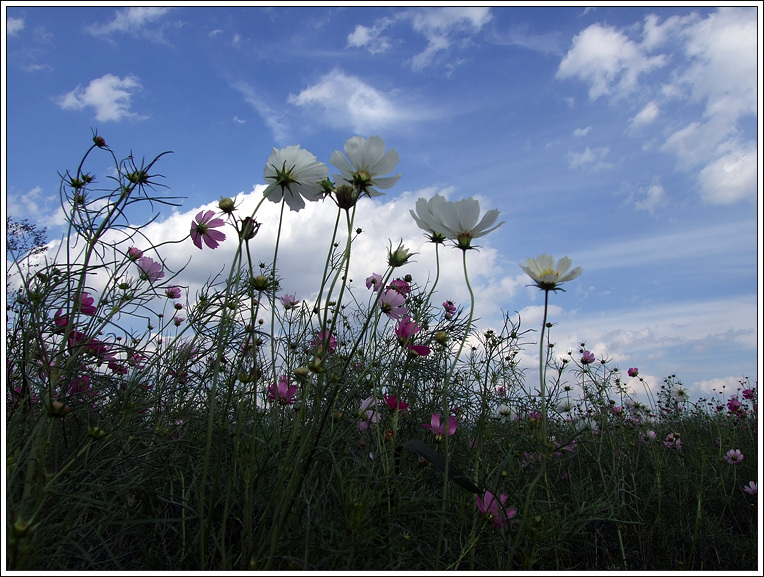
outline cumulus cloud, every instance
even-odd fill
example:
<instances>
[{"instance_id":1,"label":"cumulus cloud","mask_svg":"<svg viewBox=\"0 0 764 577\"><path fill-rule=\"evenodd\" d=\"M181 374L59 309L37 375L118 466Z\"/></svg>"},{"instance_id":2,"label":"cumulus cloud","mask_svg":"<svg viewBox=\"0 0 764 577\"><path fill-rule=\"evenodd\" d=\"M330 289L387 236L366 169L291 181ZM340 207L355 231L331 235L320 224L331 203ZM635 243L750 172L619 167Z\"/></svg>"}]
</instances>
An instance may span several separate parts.
<instances>
[{"instance_id":1,"label":"cumulus cloud","mask_svg":"<svg viewBox=\"0 0 764 577\"><path fill-rule=\"evenodd\" d=\"M164 41L163 32L163 26L153 26L172 8L164 7L130 7L116 11L113 20L105 24L94 24L87 27L86 31L95 36L109 36L115 33L125 33L137 36L141 36L159 42Z\"/></svg>"},{"instance_id":2,"label":"cumulus cloud","mask_svg":"<svg viewBox=\"0 0 764 577\"><path fill-rule=\"evenodd\" d=\"M95 109L96 115L96 120L102 122L122 120L126 118L133 119L145 119L130 110L132 95L142 89L139 79L132 75L121 78L111 74L107 74L99 78L92 80L85 89L78 85L74 90L58 98L57 102L63 109L80 110L90 107Z\"/></svg>"},{"instance_id":3,"label":"cumulus cloud","mask_svg":"<svg viewBox=\"0 0 764 577\"><path fill-rule=\"evenodd\" d=\"M622 32L614 28L594 23L575 37L571 47L559 65L556 75L559 79L577 78L589 83L589 98L593 101L602 96L613 96L617 98L625 96L637 87L640 76L665 65L666 60L664 55L650 56Z\"/></svg>"},{"instance_id":4,"label":"cumulus cloud","mask_svg":"<svg viewBox=\"0 0 764 577\"><path fill-rule=\"evenodd\" d=\"M585 136L590 132L592 127L588 126L584 128L579 128L574 130L574 136L579 137Z\"/></svg>"},{"instance_id":5,"label":"cumulus cloud","mask_svg":"<svg viewBox=\"0 0 764 577\"><path fill-rule=\"evenodd\" d=\"M386 93L376 89L356 76L348 75L338 69L333 69L317 82L298 93L289 95L288 103L303 108L323 110L323 120L329 124L339 127L348 128L359 133L378 130L385 127L398 124L410 117L410 114L392 93Z\"/></svg>"},{"instance_id":6,"label":"cumulus cloud","mask_svg":"<svg viewBox=\"0 0 764 577\"><path fill-rule=\"evenodd\" d=\"M25 26L25 22L23 18L18 18L8 17L6 20L6 32L7 36L13 36L19 33Z\"/></svg>"},{"instance_id":7,"label":"cumulus cloud","mask_svg":"<svg viewBox=\"0 0 764 577\"><path fill-rule=\"evenodd\" d=\"M665 204L666 193L664 187L659 183L653 183L637 198L635 203L637 210L647 211L654 215L655 210Z\"/></svg>"}]
</instances>

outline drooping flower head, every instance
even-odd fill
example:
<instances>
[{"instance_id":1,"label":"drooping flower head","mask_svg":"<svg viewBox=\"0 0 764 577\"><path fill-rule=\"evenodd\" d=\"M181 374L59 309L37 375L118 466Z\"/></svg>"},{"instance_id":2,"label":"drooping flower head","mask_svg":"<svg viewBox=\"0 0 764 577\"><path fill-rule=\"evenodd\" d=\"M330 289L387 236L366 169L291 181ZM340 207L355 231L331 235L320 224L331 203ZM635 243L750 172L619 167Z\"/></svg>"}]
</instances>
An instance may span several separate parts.
<instances>
[{"instance_id":1,"label":"drooping flower head","mask_svg":"<svg viewBox=\"0 0 764 577\"><path fill-rule=\"evenodd\" d=\"M192 222L190 232L193 243L197 248L202 249L202 240L211 249L216 249L220 242L224 241L226 236L222 231L211 230L220 227L225 224L223 220L219 218L214 218L215 212L209 209L208 211L200 211Z\"/></svg>"},{"instance_id":2,"label":"drooping flower head","mask_svg":"<svg viewBox=\"0 0 764 577\"><path fill-rule=\"evenodd\" d=\"M498 500L490 491L486 491L483 495L476 495L476 501L478 510L490 520L494 526L500 528L505 527L516 514L516 508L507 509L505 505L507 498L505 494L500 494Z\"/></svg>"},{"instance_id":3,"label":"drooping flower head","mask_svg":"<svg viewBox=\"0 0 764 577\"><path fill-rule=\"evenodd\" d=\"M547 254L542 254L537 259L528 258L525 264L519 264L523 270L535 283L540 289L548 291L564 290L559 288L560 284L574 279L581 274L582 269L578 267L570 271L571 260L567 257L560 258L556 265L553 257Z\"/></svg>"},{"instance_id":4,"label":"drooping flower head","mask_svg":"<svg viewBox=\"0 0 764 577\"><path fill-rule=\"evenodd\" d=\"M456 307L452 300L448 300L441 303L445 310L445 316L446 320L451 320L456 312Z\"/></svg>"},{"instance_id":5,"label":"drooping flower head","mask_svg":"<svg viewBox=\"0 0 764 577\"><path fill-rule=\"evenodd\" d=\"M398 152L392 149L385 152L385 142L378 136L373 136L366 139L361 136L356 136L347 140L344 146L344 155L340 150L335 150L330 157L330 162L341 171L333 176L339 187L343 182L352 186L363 194L373 197L385 194L378 191L375 187L383 189L391 188L400 178L400 174L392 176L381 176L393 171L399 160Z\"/></svg>"},{"instance_id":6,"label":"drooping flower head","mask_svg":"<svg viewBox=\"0 0 764 577\"><path fill-rule=\"evenodd\" d=\"M296 385L290 385L289 380L287 375L281 375L278 380L278 383L269 387L268 399L277 401L283 405L293 405L295 402L295 397L297 390Z\"/></svg>"},{"instance_id":7,"label":"drooping flower head","mask_svg":"<svg viewBox=\"0 0 764 577\"><path fill-rule=\"evenodd\" d=\"M457 428L458 422L455 416L451 415L449 416L448 423L442 422L439 414L433 412L430 424L423 424L422 426L432 431L435 435L436 441L440 442L447 436L453 435Z\"/></svg>"},{"instance_id":8,"label":"drooping flower head","mask_svg":"<svg viewBox=\"0 0 764 577\"><path fill-rule=\"evenodd\" d=\"M272 202L279 202L283 199L292 211L298 211L305 207L305 200L316 201L323 197L324 189L321 183L328 177L328 167L323 163L318 161L313 154L297 145L293 145L280 149L273 148L264 168L264 178L269 184L262 194Z\"/></svg>"},{"instance_id":9,"label":"drooping flower head","mask_svg":"<svg viewBox=\"0 0 764 577\"><path fill-rule=\"evenodd\" d=\"M480 205L478 201L471 197L457 201L449 201L437 194L430 202L426 209L429 213L423 212L424 219L410 211L420 227L430 232L431 239L434 233L454 241L456 247L465 251L473 248L472 240L486 235L501 226L504 222L495 225L499 215L498 209L489 210L480 218ZM419 205L424 209L425 205Z\"/></svg>"},{"instance_id":10,"label":"drooping flower head","mask_svg":"<svg viewBox=\"0 0 764 577\"><path fill-rule=\"evenodd\" d=\"M391 318L398 320L408 313L408 309L404 305L405 301L405 297L396 291L390 289L386 289L379 299L379 306L383 313L387 314Z\"/></svg>"},{"instance_id":11,"label":"drooping flower head","mask_svg":"<svg viewBox=\"0 0 764 577\"><path fill-rule=\"evenodd\" d=\"M162 267L160 263L156 262L150 257L140 257L136 264L139 270L139 278L142 280L148 280L152 283L164 277L165 273L162 271Z\"/></svg>"}]
</instances>

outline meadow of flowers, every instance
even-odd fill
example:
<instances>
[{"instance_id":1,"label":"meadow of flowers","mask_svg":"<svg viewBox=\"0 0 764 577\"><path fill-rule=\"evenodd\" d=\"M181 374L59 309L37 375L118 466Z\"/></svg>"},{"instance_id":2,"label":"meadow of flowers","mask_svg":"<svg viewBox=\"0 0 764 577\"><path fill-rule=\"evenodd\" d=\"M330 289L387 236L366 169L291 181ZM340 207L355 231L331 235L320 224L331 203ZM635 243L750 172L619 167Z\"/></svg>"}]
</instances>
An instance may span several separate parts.
<instances>
[{"instance_id":1,"label":"meadow of flowers","mask_svg":"<svg viewBox=\"0 0 764 577\"><path fill-rule=\"evenodd\" d=\"M6 569L13 570L753 570L758 567L757 384L742 379L739 388L692 402L678 376L670 375L653 395L635 366L624 371L586 349L554 351L547 305L583 272L568 259L543 254L522 262L529 283L544 293L545 313L541 326L525 327L518 316L504 314L499 327L476 329L468 266L476 241L502 225L497 210L483 212L475 199L420 198L410 214L430 242L435 278L427 283L406 273L412 250L390 240L386 262L377 262L363 283L351 285L348 272L356 236L355 212L396 184L398 155L378 137L353 137L329 156L336 173L299 145L272 150L262 173L268 186L254 211L244 215L231 197L195 215L186 237L155 245L136 220L142 206L177 206L156 172L163 155L138 166L133 155L121 160L97 134L76 170L62 175L61 198L69 230L56 255L16 256L12 274L19 287L8 302L6 380ZM308 247L324 265L320 283L309 296L286 293L279 269L279 240L266 256L251 247L261 228L276 228L311 201L337 213L324 247ZM225 277L213 277L193 295L183 283L183 269L172 270L162 256L179 244L187 251L214 251L224 242L238 245ZM461 260L471 302L456 303L437 289L444 249ZM539 378L528 379L519 361L529 346L539 353ZM114 177L88 173L94 155L105 155L114 162ZM259 221L258 210L265 200L282 205L279 222Z\"/></svg>"}]
</instances>

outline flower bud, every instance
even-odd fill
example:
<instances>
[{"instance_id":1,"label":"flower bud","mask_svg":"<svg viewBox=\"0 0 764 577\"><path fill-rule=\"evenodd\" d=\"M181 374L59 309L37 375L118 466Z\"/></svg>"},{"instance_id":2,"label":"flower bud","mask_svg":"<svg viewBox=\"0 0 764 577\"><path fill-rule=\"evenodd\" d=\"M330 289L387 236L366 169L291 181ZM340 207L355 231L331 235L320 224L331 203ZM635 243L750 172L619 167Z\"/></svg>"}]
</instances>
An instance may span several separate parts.
<instances>
[{"instance_id":1,"label":"flower bud","mask_svg":"<svg viewBox=\"0 0 764 577\"><path fill-rule=\"evenodd\" d=\"M102 148L106 147L106 143L104 138L100 136L96 135L93 137L93 141L98 148Z\"/></svg>"},{"instance_id":2,"label":"flower bud","mask_svg":"<svg viewBox=\"0 0 764 577\"><path fill-rule=\"evenodd\" d=\"M221 197L221 199L218 206L221 211L227 214L231 214L235 209L235 204L232 198L226 197Z\"/></svg>"},{"instance_id":3,"label":"flower bud","mask_svg":"<svg viewBox=\"0 0 764 577\"><path fill-rule=\"evenodd\" d=\"M259 291L263 291L267 289L269 282L267 277L263 275L259 275L251 279L251 283L253 287Z\"/></svg>"},{"instance_id":4,"label":"flower bud","mask_svg":"<svg viewBox=\"0 0 764 577\"><path fill-rule=\"evenodd\" d=\"M391 246L388 254L388 264L393 268L402 266L407 263L410 258L413 254L407 249L403 247L402 243L393 251Z\"/></svg>"},{"instance_id":5,"label":"flower bud","mask_svg":"<svg viewBox=\"0 0 764 577\"><path fill-rule=\"evenodd\" d=\"M446 332L444 331L437 331L434 336L435 340L438 344L445 345L448 341L448 336Z\"/></svg>"}]
</instances>

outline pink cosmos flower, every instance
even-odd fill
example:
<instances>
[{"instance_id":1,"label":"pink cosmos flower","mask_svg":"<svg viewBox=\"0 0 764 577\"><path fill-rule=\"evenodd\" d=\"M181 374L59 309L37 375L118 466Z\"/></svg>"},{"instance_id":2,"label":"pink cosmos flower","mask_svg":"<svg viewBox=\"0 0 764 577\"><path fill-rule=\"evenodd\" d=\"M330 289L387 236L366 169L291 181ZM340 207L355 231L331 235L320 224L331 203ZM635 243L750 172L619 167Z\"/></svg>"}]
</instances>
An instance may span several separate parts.
<instances>
[{"instance_id":1,"label":"pink cosmos flower","mask_svg":"<svg viewBox=\"0 0 764 577\"><path fill-rule=\"evenodd\" d=\"M728 400L727 405L729 411L733 413L738 412L742 405L738 399L737 394Z\"/></svg>"},{"instance_id":2,"label":"pink cosmos flower","mask_svg":"<svg viewBox=\"0 0 764 577\"><path fill-rule=\"evenodd\" d=\"M111 360L108 364L108 368L115 374L124 375L128 373L128 368L122 363L116 360Z\"/></svg>"},{"instance_id":3,"label":"pink cosmos flower","mask_svg":"<svg viewBox=\"0 0 764 577\"><path fill-rule=\"evenodd\" d=\"M728 451L724 457L724 459L728 464L733 465L742 462L744 458L744 456L739 449L732 449Z\"/></svg>"},{"instance_id":4,"label":"pink cosmos flower","mask_svg":"<svg viewBox=\"0 0 764 577\"><path fill-rule=\"evenodd\" d=\"M376 292L379 292L382 288L382 276L374 272L372 275L366 278L366 285L367 289L371 289Z\"/></svg>"},{"instance_id":5,"label":"pink cosmos flower","mask_svg":"<svg viewBox=\"0 0 764 577\"><path fill-rule=\"evenodd\" d=\"M178 327L184 322L185 318L181 316L174 316L172 320L176 327Z\"/></svg>"},{"instance_id":6,"label":"pink cosmos flower","mask_svg":"<svg viewBox=\"0 0 764 577\"><path fill-rule=\"evenodd\" d=\"M86 292L75 295L74 300L78 306L79 304L80 312L87 315L94 315L96 311L96 307L94 305L94 298L89 296L89 293Z\"/></svg>"},{"instance_id":7,"label":"pink cosmos flower","mask_svg":"<svg viewBox=\"0 0 764 577\"><path fill-rule=\"evenodd\" d=\"M377 423L379 416L376 409L378 402L374 396L370 396L363 400L360 406L358 414L362 417L358 424L358 428L359 432L363 432L368 429L373 427L373 425Z\"/></svg>"},{"instance_id":8,"label":"pink cosmos flower","mask_svg":"<svg viewBox=\"0 0 764 577\"><path fill-rule=\"evenodd\" d=\"M671 433L664 439L664 444L667 448L672 449L681 450L682 446L682 443L678 433Z\"/></svg>"},{"instance_id":9,"label":"pink cosmos flower","mask_svg":"<svg viewBox=\"0 0 764 577\"><path fill-rule=\"evenodd\" d=\"M747 389L743 389L742 394L743 398L747 400L753 400L755 397L755 392L753 388L745 388Z\"/></svg>"},{"instance_id":10,"label":"pink cosmos flower","mask_svg":"<svg viewBox=\"0 0 764 577\"><path fill-rule=\"evenodd\" d=\"M630 377L634 377L638 376L638 369L636 368L629 368L628 371L628 376Z\"/></svg>"},{"instance_id":11,"label":"pink cosmos flower","mask_svg":"<svg viewBox=\"0 0 764 577\"><path fill-rule=\"evenodd\" d=\"M396 291L404 296L408 295L411 289L409 283L402 279L395 279L389 284L387 288Z\"/></svg>"},{"instance_id":12,"label":"pink cosmos flower","mask_svg":"<svg viewBox=\"0 0 764 577\"><path fill-rule=\"evenodd\" d=\"M327 350L330 353L334 353L338 345L336 338L332 335L329 330L326 330L311 341L311 346L315 348L320 346L323 349L325 345Z\"/></svg>"},{"instance_id":13,"label":"pink cosmos flower","mask_svg":"<svg viewBox=\"0 0 764 577\"><path fill-rule=\"evenodd\" d=\"M581 358L581 362L584 366L585 365L592 363L595 361L595 356L590 351L586 350L585 350Z\"/></svg>"},{"instance_id":14,"label":"pink cosmos flower","mask_svg":"<svg viewBox=\"0 0 764 577\"><path fill-rule=\"evenodd\" d=\"M398 399L394 396L385 394L383 397L386 404L391 413L399 410L403 413L407 413L409 405Z\"/></svg>"},{"instance_id":15,"label":"pink cosmos flower","mask_svg":"<svg viewBox=\"0 0 764 577\"><path fill-rule=\"evenodd\" d=\"M398 320L408 313L408 309L404 305L405 301L405 297L396 291L388 289L382 295L379 300L380 309L391 318Z\"/></svg>"},{"instance_id":16,"label":"pink cosmos flower","mask_svg":"<svg viewBox=\"0 0 764 577\"><path fill-rule=\"evenodd\" d=\"M478 509L482 514L486 515L493 525L499 528L505 527L516 514L516 508L507 509L505 505L507 498L505 494L500 494L498 500L490 491L486 491L483 496L476 494L476 501Z\"/></svg>"},{"instance_id":17,"label":"pink cosmos flower","mask_svg":"<svg viewBox=\"0 0 764 577\"><path fill-rule=\"evenodd\" d=\"M137 261L142 255L143 257L143 251L142 251L136 247L130 247L127 252L127 256L129 260L133 261Z\"/></svg>"},{"instance_id":18,"label":"pink cosmos flower","mask_svg":"<svg viewBox=\"0 0 764 577\"><path fill-rule=\"evenodd\" d=\"M140 257L136 263L139 269L139 278L142 280L148 280L152 283L164 277L165 273L162 271L162 267L160 263L156 262L150 257Z\"/></svg>"},{"instance_id":19,"label":"pink cosmos flower","mask_svg":"<svg viewBox=\"0 0 764 577\"><path fill-rule=\"evenodd\" d=\"M291 310L297 308L299 304L299 301L297 301L295 295L290 294L286 294L279 299L286 310Z\"/></svg>"},{"instance_id":20,"label":"pink cosmos flower","mask_svg":"<svg viewBox=\"0 0 764 577\"><path fill-rule=\"evenodd\" d=\"M217 248L220 242L224 241L226 237L224 233L211 229L223 226L225 224L223 220L219 218L214 218L214 211L209 210L207 211L200 211L192 222L190 234L194 245L201 250L202 248L202 240L211 249Z\"/></svg>"},{"instance_id":21,"label":"pink cosmos flower","mask_svg":"<svg viewBox=\"0 0 764 577\"><path fill-rule=\"evenodd\" d=\"M295 397L297 390L296 385L290 385L289 380L287 375L281 375L278 380L278 384L269 386L268 400L277 400L280 404L287 405L293 405L295 402Z\"/></svg>"},{"instance_id":22,"label":"pink cosmos flower","mask_svg":"<svg viewBox=\"0 0 764 577\"><path fill-rule=\"evenodd\" d=\"M430 352L430 348L423 345L412 345L410 342L414 334L418 332L420 328L415 322L411 320L409 316L405 316L398 324L395 329L395 333L398 338L400 343L405 345L409 350L420 356L427 356Z\"/></svg>"},{"instance_id":23,"label":"pink cosmos flower","mask_svg":"<svg viewBox=\"0 0 764 577\"><path fill-rule=\"evenodd\" d=\"M453 301L448 300L442 303L445 310L445 319L450 320L456 312L456 307Z\"/></svg>"},{"instance_id":24,"label":"pink cosmos flower","mask_svg":"<svg viewBox=\"0 0 764 577\"><path fill-rule=\"evenodd\" d=\"M645 437L650 441L654 441L657 437L657 433L653 430L648 430L645 435Z\"/></svg>"},{"instance_id":25,"label":"pink cosmos flower","mask_svg":"<svg viewBox=\"0 0 764 577\"><path fill-rule=\"evenodd\" d=\"M179 287L175 286L170 286L172 287L167 287L165 290L165 295L170 299L175 299L180 298L181 294L181 290Z\"/></svg>"},{"instance_id":26,"label":"pink cosmos flower","mask_svg":"<svg viewBox=\"0 0 764 577\"><path fill-rule=\"evenodd\" d=\"M757 483L753 481L750 481L743 489L745 492L753 496L757 496Z\"/></svg>"},{"instance_id":27,"label":"pink cosmos flower","mask_svg":"<svg viewBox=\"0 0 764 577\"><path fill-rule=\"evenodd\" d=\"M423 427L430 430L435 434L436 442L441 442L445 436L449 436L453 435L457 428L458 422L455 416L451 415L448 420L448 424L446 427L446 423L441 423L441 419L439 414L433 413L431 417L431 424L422 424Z\"/></svg>"}]
</instances>

